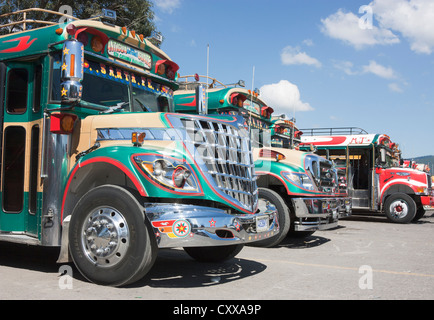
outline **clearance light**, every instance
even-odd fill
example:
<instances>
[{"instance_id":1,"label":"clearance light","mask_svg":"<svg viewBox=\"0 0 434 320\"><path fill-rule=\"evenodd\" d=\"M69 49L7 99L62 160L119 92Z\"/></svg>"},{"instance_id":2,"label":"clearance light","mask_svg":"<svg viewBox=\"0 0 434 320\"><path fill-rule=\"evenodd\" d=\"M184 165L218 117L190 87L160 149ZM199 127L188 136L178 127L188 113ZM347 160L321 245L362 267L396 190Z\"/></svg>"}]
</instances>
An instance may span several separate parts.
<instances>
[{"instance_id":1,"label":"clearance light","mask_svg":"<svg viewBox=\"0 0 434 320\"><path fill-rule=\"evenodd\" d=\"M166 66L164 64L160 64L157 69L157 74L160 75L164 75L166 71Z\"/></svg>"},{"instance_id":2,"label":"clearance light","mask_svg":"<svg viewBox=\"0 0 434 320\"><path fill-rule=\"evenodd\" d=\"M301 136L302 134L303 136L303 132L301 131L295 131L295 136L296 138L300 138Z\"/></svg>"},{"instance_id":3,"label":"clearance light","mask_svg":"<svg viewBox=\"0 0 434 320\"><path fill-rule=\"evenodd\" d=\"M77 31L77 27L76 29L75 25L71 24L69 24L66 28L67 33L70 35L75 36L75 35Z\"/></svg>"},{"instance_id":4,"label":"clearance light","mask_svg":"<svg viewBox=\"0 0 434 320\"><path fill-rule=\"evenodd\" d=\"M286 157L282 154L273 150L267 149L261 149L259 155L259 157L266 158L270 158L275 160L278 162L285 159Z\"/></svg>"},{"instance_id":5,"label":"clearance light","mask_svg":"<svg viewBox=\"0 0 434 320\"><path fill-rule=\"evenodd\" d=\"M262 117L264 117L268 119L272 116L271 115L274 111L271 107L267 106L263 106L261 109L261 113Z\"/></svg>"},{"instance_id":6,"label":"clearance light","mask_svg":"<svg viewBox=\"0 0 434 320\"><path fill-rule=\"evenodd\" d=\"M246 96L242 95L244 94L237 93L233 93L230 97L230 101L232 105L242 108L244 104L245 99L246 101Z\"/></svg>"},{"instance_id":7,"label":"clearance light","mask_svg":"<svg viewBox=\"0 0 434 320\"><path fill-rule=\"evenodd\" d=\"M51 116L50 127L50 132L54 134L70 134L73 132L75 121L79 118L75 115L71 114L62 114L58 113L56 114L52 114Z\"/></svg>"},{"instance_id":8,"label":"clearance light","mask_svg":"<svg viewBox=\"0 0 434 320\"><path fill-rule=\"evenodd\" d=\"M161 76L166 75L167 78L171 80L175 79L177 75L177 71L179 70L179 66L174 62L169 60L160 60L156 62L155 67L155 73Z\"/></svg>"},{"instance_id":9,"label":"clearance light","mask_svg":"<svg viewBox=\"0 0 434 320\"><path fill-rule=\"evenodd\" d=\"M102 52L104 48L104 45L100 37L98 36L94 36L92 39L91 43L91 47L93 51L98 52Z\"/></svg>"},{"instance_id":10,"label":"clearance light","mask_svg":"<svg viewBox=\"0 0 434 320\"><path fill-rule=\"evenodd\" d=\"M61 28L57 28L55 32L57 35L61 35L63 33L63 29Z\"/></svg>"},{"instance_id":11,"label":"clearance light","mask_svg":"<svg viewBox=\"0 0 434 320\"><path fill-rule=\"evenodd\" d=\"M85 47L88 44L89 38L87 33L83 32L77 35L77 40L83 44Z\"/></svg>"},{"instance_id":12,"label":"clearance light","mask_svg":"<svg viewBox=\"0 0 434 320\"><path fill-rule=\"evenodd\" d=\"M125 26L121 28L124 35L128 34L127 33L127 29Z\"/></svg>"},{"instance_id":13,"label":"clearance light","mask_svg":"<svg viewBox=\"0 0 434 320\"><path fill-rule=\"evenodd\" d=\"M278 134L283 134L284 130L284 127L282 127L278 125L276 125L275 128L275 132Z\"/></svg>"}]
</instances>

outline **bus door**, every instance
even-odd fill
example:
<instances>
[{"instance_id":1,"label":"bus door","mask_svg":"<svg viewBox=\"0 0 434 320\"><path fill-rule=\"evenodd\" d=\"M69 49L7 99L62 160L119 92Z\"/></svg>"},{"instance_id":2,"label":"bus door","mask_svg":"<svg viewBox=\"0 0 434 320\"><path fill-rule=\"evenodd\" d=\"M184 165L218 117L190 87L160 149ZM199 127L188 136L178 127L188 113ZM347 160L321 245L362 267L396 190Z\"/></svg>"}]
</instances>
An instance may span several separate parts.
<instances>
[{"instance_id":1,"label":"bus door","mask_svg":"<svg viewBox=\"0 0 434 320\"><path fill-rule=\"evenodd\" d=\"M1 129L2 136L1 173L1 188L0 233L16 233L37 236L39 228L41 199L39 171L40 163L40 154L41 128L42 124L41 113L42 63L36 61L32 62L8 62L0 67L2 84L1 89L1 113L2 118Z\"/></svg>"},{"instance_id":2,"label":"bus door","mask_svg":"<svg viewBox=\"0 0 434 320\"><path fill-rule=\"evenodd\" d=\"M371 203L370 198L371 172L370 167L371 160L370 149L361 147L349 147L347 153L348 151L348 157L347 155L349 171L351 175L348 179L352 181L352 188L353 186L352 195L353 207L356 208L366 209L370 209L370 205Z\"/></svg>"}]
</instances>

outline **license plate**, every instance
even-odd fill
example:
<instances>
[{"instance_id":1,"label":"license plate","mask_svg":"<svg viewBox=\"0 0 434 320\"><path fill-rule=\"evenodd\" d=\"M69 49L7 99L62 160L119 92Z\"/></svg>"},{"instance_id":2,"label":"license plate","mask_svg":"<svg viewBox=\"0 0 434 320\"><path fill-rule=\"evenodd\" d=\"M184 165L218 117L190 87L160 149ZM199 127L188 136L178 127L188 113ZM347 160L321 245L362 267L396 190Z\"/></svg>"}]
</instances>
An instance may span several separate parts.
<instances>
[{"instance_id":1,"label":"license plate","mask_svg":"<svg viewBox=\"0 0 434 320\"><path fill-rule=\"evenodd\" d=\"M256 218L256 231L259 232L264 232L268 231L269 227L269 220L268 216L261 216Z\"/></svg>"}]
</instances>

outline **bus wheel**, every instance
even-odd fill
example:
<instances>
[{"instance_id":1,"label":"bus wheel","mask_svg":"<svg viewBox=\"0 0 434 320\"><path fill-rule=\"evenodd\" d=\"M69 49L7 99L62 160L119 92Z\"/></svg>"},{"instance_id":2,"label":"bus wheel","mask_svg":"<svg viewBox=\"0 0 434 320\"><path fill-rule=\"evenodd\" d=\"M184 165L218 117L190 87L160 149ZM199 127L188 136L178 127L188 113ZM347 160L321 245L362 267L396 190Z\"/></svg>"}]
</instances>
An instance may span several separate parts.
<instances>
[{"instance_id":1,"label":"bus wheel","mask_svg":"<svg viewBox=\"0 0 434 320\"><path fill-rule=\"evenodd\" d=\"M417 207L415 202L409 195L401 193L397 193L390 196L386 199L384 207L385 213L388 219L393 222L400 223L408 223L412 221L416 215L416 211Z\"/></svg>"},{"instance_id":2,"label":"bus wheel","mask_svg":"<svg viewBox=\"0 0 434 320\"><path fill-rule=\"evenodd\" d=\"M278 213L277 219L279 227L277 234L269 238L262 240L253 242L249 244L250 246L261 247L272 247L278 245L288 234L290 227L290 216L289 209L284 200L278 193L272 190L264 188L259 188L259 199L263 199L270 202L271 204L275 206Z\"/></svg>"},{"instance_id":3,"label":"bus wheel","mask_svg":"<svg viewBox=\"0 0 434 320\"><path fill-rule=\"evenodd\" d=\"M151 268L157 255L157 245L155 240L150 237L152 232L136 199L127 191L121 187L105 185L91 190L81 198L74 209L71 218L69 232L69 246L71 255L75 264L84 277L97 284L113 286L122 286L136 281L143 277Z\"/></svg>"},{"instance_id":4,"label":"bus wheel","mask_svg":"<svg viewBox=\"0 0 434 320\"><path fill-rule=\"evenodd\" d=\"M241 244L237 245L218 246L208 247L185 247L184 249L187 254L191 257L198 261L203 262L221 262L230 259L234 257L243 249L244 245Z\"/></svg>"},{"instance_id":5,"label":"bus wheel","mask_svg":"<svg viewBox=\"0 0 434 320\"><path fill-rule=\"evenodd\" d=\"M412 221L415 222L419 220L424 216L426 211L425 210L423 207L419 207L417 210L416 214Z\"/></svg>"}]
</instances>

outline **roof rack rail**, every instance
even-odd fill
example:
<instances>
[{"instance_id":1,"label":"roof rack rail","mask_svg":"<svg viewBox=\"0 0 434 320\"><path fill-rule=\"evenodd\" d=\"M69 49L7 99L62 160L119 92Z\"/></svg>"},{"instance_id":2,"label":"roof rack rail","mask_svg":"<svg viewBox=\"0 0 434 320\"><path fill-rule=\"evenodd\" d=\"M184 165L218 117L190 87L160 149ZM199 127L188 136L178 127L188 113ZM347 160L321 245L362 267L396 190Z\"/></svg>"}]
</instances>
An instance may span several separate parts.
<instances>
[{"instance_id":1,"label":"roof rack rail","mask_svg":"<svg viewBox=\"0 0 434 320\"><path fill-rule=\"evenodd\" d=\"M338 127L334 128L312 128L298 129L303 132L303 135L310 136L316 136L320 135L325 136L346 135L368 134L368 132L361 128L355 127Z\"/></svg>"},{"instance_id":2,"label":"roof rack rail","mask_svg":"<svg viewBox=\"0 0 434 320\"><path fill-rule=\"evenodd\" d=\"M57 15L60 17L64 17L68 19L79 20L77 18L60 12L37 8L31 8L4 14L0 15L0 19L8 17L8 23L0 25L0 29L8 27L13 27L9 30L9 34L13 32L14 27L21 24L22 26L20 30L16 32L26 31L29 24L38 24L42 27L47 26L59 24L57 22L32 19L28 17L28 14L33 14L37 12L41 12L49 14ZM19 15L22 14L22 20L15 21L11 21L14 15Z\"/></svg>"},{"instance_id":3,"label":"roof rack rail","mask_svg":"<svg viewBox=\"0 0 434 320\"><path fill-rule=\"evenodd\" d=\"M216 79L209 76L205 76L196 74L194 75L179 76L178 80L179 84L185 89L190 90L188 89L193 89L200 84L210 89L213 88L219 88L217 87L227 88L232 86L236 86L245 87L245 83L242 79L236 83L232 84L225 84ZM201 79L206 79L206 82L205 82Z\"/></svg>"}]
</instances>

